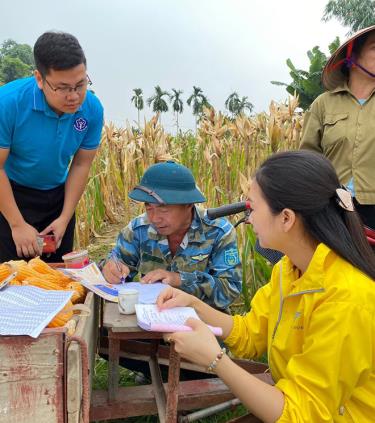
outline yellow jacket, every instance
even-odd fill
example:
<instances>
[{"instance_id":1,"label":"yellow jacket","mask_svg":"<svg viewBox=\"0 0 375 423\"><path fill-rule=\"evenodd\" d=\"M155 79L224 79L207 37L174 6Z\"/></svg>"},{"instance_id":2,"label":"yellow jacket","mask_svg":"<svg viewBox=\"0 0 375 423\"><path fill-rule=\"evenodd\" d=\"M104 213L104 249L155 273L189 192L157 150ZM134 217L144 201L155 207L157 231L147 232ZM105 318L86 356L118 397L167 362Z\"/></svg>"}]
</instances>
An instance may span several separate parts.
<instances>
[{"instance_id":1,"label":"yellow jacket","mask_svg":"<svg viewBox=\"0 0 375 423\"><path fill-rule=\"evenodd\" d=\"M332 163L335 168L341 183L346 185L353 177L356 199L362 204L375 204L375 173L374 169L375 155L375 127L373 118L375 111L375 90L362 106L351 93L346 84L332 91L323 93L313 102L309 111L305 113L301 143L300 148L310 149L324 154Z\"/></svg>"},{"instance_id":2,"label":"yellow jacket","mask_svg":"<svg viewBox=\"0 0 375 423\"><path fill-rule=\"evenodd\" d=\"M252 310L245 316L234 316L234 327L225 342L237 357L254 358L267 351L270 369L277 387L285 394L285 405L282 415L278 421L287 423L300 422L318 423L323 422L375 422L375 282L324 245L320 243L305 273L300 278L289 258L285 257L274 267L270 282L259 290L252 301Z\"/></svg>"}]
</instances>

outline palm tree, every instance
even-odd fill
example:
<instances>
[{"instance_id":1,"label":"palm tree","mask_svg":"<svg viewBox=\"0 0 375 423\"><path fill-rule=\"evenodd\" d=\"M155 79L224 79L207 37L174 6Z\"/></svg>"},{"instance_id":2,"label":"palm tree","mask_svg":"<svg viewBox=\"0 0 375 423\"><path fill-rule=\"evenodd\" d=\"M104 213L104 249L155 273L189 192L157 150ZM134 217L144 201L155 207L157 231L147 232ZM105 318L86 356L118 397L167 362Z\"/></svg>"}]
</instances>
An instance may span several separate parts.
<instances>
[{"instance_id":1,"label":"palm tree","mask_svg":"<svg viewBox=\"0 0 375 423\"><path fill-rule=\"evenodd\" d=\"M196 118L196 128L199 118L199 117L202 113L203 109L203 107L211 107L211 106L207 98L203 93L202 89L198 87L194 86L193 87L193 92L189 98L187 99L187 103L190 107L192 102L193 104L193 114Z\"/></svg>"},{"instance_id":2,"label":"palm tree","mask_svg":"<svg viewBox=\"0 0 375 423\"><path fill-rule=\"evenodd\" d=\"M134 88L136 89L133 89L134 94L132 98L131 97L131 102L134 103L135 107L137 108L138 116L138 127L140 127L140 111L143 110L144 106L143 93L142 89L138 88Z\"/></svg>"},{"instance_id":3,"label":"palm tree","mask_svg":"<svg viewBox=\"0 0 375 423\"><path fill-rule=\"evenodd\" d=\"M254 105L249 101L247 96L244 96L240 99L239 99L237 107L238 114L240 114L244 113L246 109L251 113L254 107Z\"/></svg>"},{"instance_id":4,"label":"palm tree","mask_svg":"<svg viewBox=\"0 0 375 423\"><path fill-rule=\"evenodd\" d=\"M152 108L153 112L157 113L161 113L166 112L169 110L167 102L165 101L163 97L165 96L169 96L170 95L167 91L163 91L160 87L159 85L155 87L155 94L146 100L149 107L152 103Z\"/></svg>"},{"instance_id":5,"label":"palm tree","mask_svg":"<svg viewBox=\"0 0 375 423\"><path fill-rule=\"evenodd\" d=\"M170 101L172 105L172 108L176 116L177 136L179 133L179 128L178 115L182 113L183 111L183 102L180 97L183 92L184 91L173 89L172 88L173 94L170 95Z\"/></svg>"},{"instance_id":6,"label":"palm tree","mask_svg":"<svg viewBox=\"0 0 375 423\"><path fill-rule=\"evenodd\" d=\"M253 107L254 107L252 103L248 101L248 97L244 96L240 99L237 92L233 92L233 93L229 95L229 96L225 102L225 106L233 116L234 117L239 115L245 112L246 109L248 109L250 113L253 109Z\"/></svg>"},{"instance_id":7,"label":"palm tree","mask_svg":"<svg viewBox=\"0 0 375 423\"><path fill-rule=\"evenodd\" d=\"M225 102L225 106L233 116L235 116L237 112L237 108L239 100L239 97L237 92L232 92L234 93L230 94Z\"/></svg>"}]
</instances>

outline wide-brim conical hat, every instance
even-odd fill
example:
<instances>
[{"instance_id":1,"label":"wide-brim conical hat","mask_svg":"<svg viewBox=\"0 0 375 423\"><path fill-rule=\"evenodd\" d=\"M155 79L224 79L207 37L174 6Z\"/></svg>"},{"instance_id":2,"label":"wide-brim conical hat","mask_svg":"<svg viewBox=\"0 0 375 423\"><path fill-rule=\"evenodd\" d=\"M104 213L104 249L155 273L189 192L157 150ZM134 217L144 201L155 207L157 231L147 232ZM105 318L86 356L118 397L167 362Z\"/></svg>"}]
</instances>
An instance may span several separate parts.
<instances>
[{"instance_id":1,"label":"wide-brim conical hat","mask_svg":"<svg viewBox=\"0 0 375 423\"><path fill-rule=\"evenodd\" d=\"M344 84L347 80L347 76L341 71L341 66L334 66L339 62L345 59L348 45L362 35L370 32L375 30L375 25L365 28L357 32L350 38L343 43L335 52L330 58L325 66L323 70L322 77L322 82L324 86L327 90L332 90L339 86Z\"/></svg>"}]
</instances>

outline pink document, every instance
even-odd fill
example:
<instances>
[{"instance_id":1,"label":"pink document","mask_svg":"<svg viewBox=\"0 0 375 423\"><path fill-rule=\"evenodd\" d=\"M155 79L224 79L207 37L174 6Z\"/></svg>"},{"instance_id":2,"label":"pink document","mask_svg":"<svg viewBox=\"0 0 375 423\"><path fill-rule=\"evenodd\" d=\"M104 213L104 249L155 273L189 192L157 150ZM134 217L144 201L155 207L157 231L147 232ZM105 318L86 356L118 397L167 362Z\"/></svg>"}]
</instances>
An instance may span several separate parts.
<instances>
[{"instance_id":1,"label":"pink document","mask_svg":"<svg viewBox=\"0 0 375 423\"><path fill-rule=\"evenodd\" d=\"M192 331L192 329L184 323L189 318L201 319L200 318L192 307L177 307L161 311L160 312L155 304L135 304L138 325L143 329L148 331L165 332ZM216 336L222 336L222 328L218 327L208 326Z\"/></svg>"}]
</instances>

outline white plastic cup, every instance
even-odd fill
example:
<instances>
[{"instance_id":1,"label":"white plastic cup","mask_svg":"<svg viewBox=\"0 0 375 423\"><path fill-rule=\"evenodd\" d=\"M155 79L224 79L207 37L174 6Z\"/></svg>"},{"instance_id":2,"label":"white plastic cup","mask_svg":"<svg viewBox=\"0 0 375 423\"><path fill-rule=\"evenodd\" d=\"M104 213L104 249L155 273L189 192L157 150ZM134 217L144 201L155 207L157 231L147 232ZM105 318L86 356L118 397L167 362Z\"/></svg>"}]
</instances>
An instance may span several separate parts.
<instances>
[{"instance_id":1,"label":"white plastic cup","mask_svg":"<svg viewBox=\"0 0 375 423\"><path fill-rule=\"evenodd\" d=\"M118 308L120 313L123 314L134 314L135 312L135 304L137 304L138 303L139 293L136 289L133 289L124 287L120 287L119 289L118 287Z\"/></svg>"}]
</instances>

